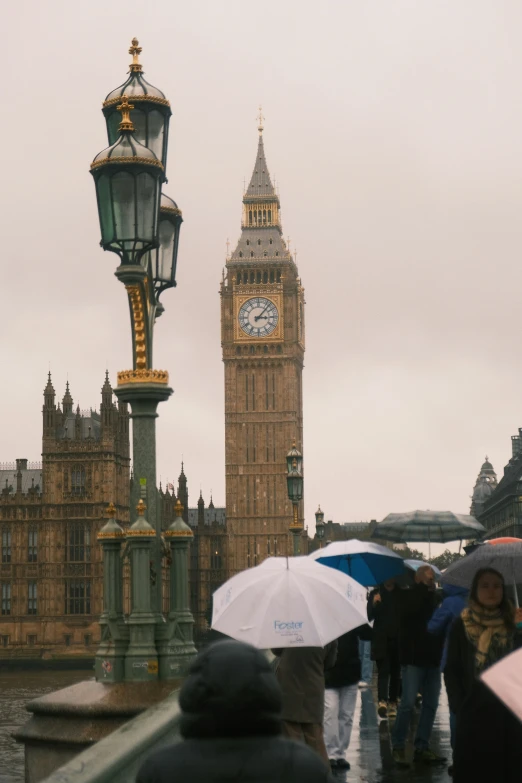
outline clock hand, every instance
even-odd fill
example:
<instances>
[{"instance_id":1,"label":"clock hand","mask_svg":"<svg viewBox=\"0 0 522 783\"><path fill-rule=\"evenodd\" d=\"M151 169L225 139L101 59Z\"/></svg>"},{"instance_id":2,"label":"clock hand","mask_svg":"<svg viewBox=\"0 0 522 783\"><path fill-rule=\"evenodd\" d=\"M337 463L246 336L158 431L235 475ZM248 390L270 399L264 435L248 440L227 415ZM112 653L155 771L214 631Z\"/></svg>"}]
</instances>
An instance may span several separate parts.
<instances>
[{"instance_id":1,"label":"clock hand","mask_svg":"<svg viewBox=\"0 0 522 783\"><path fill-rule=\"evenodd\" d=\"M261 314L257 316L255 316L255 321L257 321L262 318L266 318L269 317L264 315L264 314L269 306L268 304L267 304Z\"/></svg>"}]
</instances>

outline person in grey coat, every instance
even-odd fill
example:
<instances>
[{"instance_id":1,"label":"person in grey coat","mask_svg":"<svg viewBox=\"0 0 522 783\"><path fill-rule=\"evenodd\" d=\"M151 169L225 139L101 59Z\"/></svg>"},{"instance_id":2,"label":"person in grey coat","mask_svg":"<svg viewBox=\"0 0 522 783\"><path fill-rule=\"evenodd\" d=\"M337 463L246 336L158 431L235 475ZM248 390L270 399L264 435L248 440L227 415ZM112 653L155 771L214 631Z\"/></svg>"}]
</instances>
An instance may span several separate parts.
<instances>
[{"instance_id":1,"label":"person in grey coat","mask_svg":"<svg viewBox=\"0 0 522 783\"><path fill-rule=\"evenodd\" d=\"M337 640L322 648L316 647L290 648L278 649L271 651L280 658L277 670L277 678L283 694L283 705L282 714L284 734L288 737L303 742L317 752L329 766L329 760L325 745L323 731L325 687L325 670L334 666L337 655Z\"/></svg>"}]
</instances>

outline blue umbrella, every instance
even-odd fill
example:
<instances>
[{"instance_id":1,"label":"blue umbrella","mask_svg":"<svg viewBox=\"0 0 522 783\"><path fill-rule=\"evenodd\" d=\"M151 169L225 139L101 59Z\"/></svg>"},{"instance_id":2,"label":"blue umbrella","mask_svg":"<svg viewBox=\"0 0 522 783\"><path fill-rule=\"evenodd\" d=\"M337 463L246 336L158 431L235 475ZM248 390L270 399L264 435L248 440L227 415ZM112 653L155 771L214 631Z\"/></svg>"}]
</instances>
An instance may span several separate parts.
<instances>
[{"instance_id":1,"label":"blue umbrella","mask_svg":"<svg viewBox=\"0 0 522 783\"><path fill-rule=\"evenodd\" d=\"M374 586L405 572L404 562L399 555L386 547L370 542L351 539L351 540L334 542L321 549L315 551L309 556L318 562L346 573L362 585L367 587Z\"/></svg>"}]
</instances>

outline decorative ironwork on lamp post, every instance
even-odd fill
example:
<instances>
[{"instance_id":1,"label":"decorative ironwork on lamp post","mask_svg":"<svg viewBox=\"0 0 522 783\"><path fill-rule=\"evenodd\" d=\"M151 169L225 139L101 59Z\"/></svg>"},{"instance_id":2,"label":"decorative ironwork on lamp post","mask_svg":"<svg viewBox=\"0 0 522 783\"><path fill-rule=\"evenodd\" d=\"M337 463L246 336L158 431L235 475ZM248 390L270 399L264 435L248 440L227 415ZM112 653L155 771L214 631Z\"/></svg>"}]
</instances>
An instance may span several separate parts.
<instances>
[{"instance_id":1,"label":"decorative ironwork on lamp post","mask_svg":"<svg viewBox=\"0 0 522 783\"><path fill-rule=\"evenodd\" d=\"M289 530L293 537L293 553L295 557L300 554L300 540L303 530L303 525L299 518L299 504L303 497L303 458L301 453L297 450L295 440L293 446L286 458L287 464L287 487L288 495L293 507L293 518Z\"/></svg>"},{"instance_id":2,"label":"decorative ironwork on lamp post","mask_svg":"<svg viewBox=\"0 0 522 783\"><path fill-rule=\"evenodd\" d=\"M115 393L119 400L130 403L133 425L133 460L134 478L131 507L137 507L138 517L125 535L131 570L131 613L126 623L103 622L103 642L96 660L96 674L99 679L118 681L124 673L125 679L142 680L177 678L185 670L196 651L192 639L192 617L184 602L183 611L177 611L178 604L171 594L171 607L167 618L163 615L162 562L167 550L161 536L161 509L156 483L156 441L155 422L158 404L172 395L167 371L153 369L153 335L155 320L165 311L159 297L165 290L174 287L182 214L176 203L161 191L165 176L171 108L163 93L144 79L139 57L142 49L134 38L129 53L133 55L128 81L107 96L103 106L110 146L97 155L90 167L95 183L103 249L119 254L120 264L114 273L126 287L130 308L133 355L133 368L119 372ZM113 585L116 545L109 547L109 537L100 539L111 570L111 579L103 584L109 589ZM181 558L188 559L188 542L177 561L184 578L188 580L188 565L179 565ZM117 645L119 650L113 665L107 656ZM180 576L173 580L180 590ZM146 507L149 522L143 516Z\"/></svg>"},{"instance_id":3,"label":"decorative ironwork on lamp post","mask_svg":"<svg viewBox=\"0 0 522 783\"><path fill-rule=\"evenodd\" d=\"M324 539L325 533L324 513L321 509L319 504L317 512L315 513L316 525L316 536L319 542L319 548L322 548L322 543Z\"/></svg>"}]
</instances>

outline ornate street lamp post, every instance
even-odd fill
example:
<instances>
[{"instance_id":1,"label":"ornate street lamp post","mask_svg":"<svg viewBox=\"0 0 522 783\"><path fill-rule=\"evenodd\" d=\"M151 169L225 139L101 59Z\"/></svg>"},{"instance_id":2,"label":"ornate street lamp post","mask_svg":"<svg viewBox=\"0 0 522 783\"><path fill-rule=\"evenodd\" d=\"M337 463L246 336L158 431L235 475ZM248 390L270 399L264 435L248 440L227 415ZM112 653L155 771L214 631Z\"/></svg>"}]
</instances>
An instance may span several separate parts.
<instances>
[{"instance_id":1,"label":"ornate street lamp post","mask_svg":"<svg viewBox=\"0 0 522 783\"><path fill-rule=\"evenodd\" d=\"M133 423L133 464L135 480L130 509L139 506L138 518L125 534L131 567L131 614L121 634L128 637L124 668L126 679L143 680L175 678L186 669L195 651L192 639L192 619L185 606L178 616L172 605L168 618L164 618L162 602L162 559L166 554L161 535L161 510L156 484L156 430L157 406L172 395L167 371L153 369L153 333L155 321L164 310L159 298L164 291L174 286L182 215L176 203L160 191L165 179L170 105L163 93L145 81L138 57L142 49L134 38L129 52L133 55L129 78L124 84L108 95L103 107L110 146L97 155L90 167L95 183L103 249L119 254L120 264L114 273L126 287L130 308L133 354L133 369L118 372L117 398L130 404ZM116 645L117 628L107 622L104 626L105 641L99 652L96 666L97 676L117 682L120 665L112 666L110 678L103 667L102 655ZM188 559L188 545L181 548L182 556ZM143 516L146 507L148 521Z\"/></svg>"},{"instance_id":2,"label":"ornate street lamp post","mask_svg":"<svg viewBox=\"0 0 522 783\"><path fill-rule=\"evenodd\" d=\"M303 525L299 520L299 504L303 497L303 475L302 471L303 463L303 458L301 453L297 450L295 440L293 446L286 458L287 464L287 486L288 496L293 506L293 518L288 530L292 533L293 539L293 552L294 556L300 555L300 539L303 529Z\"/></svg>"},{"instance_id":3,"label":"ornate street lamp post","mask_svg":"<svg viewBox=\"0 0 522 783\"><path fill-rule=\"evenodd\" d=\"M322 543L324 539L325 533L324 513L319 506L315 514L316 524L316 535L319 542L319 548L322 548Z\"/></svg>"}]
</instances>

